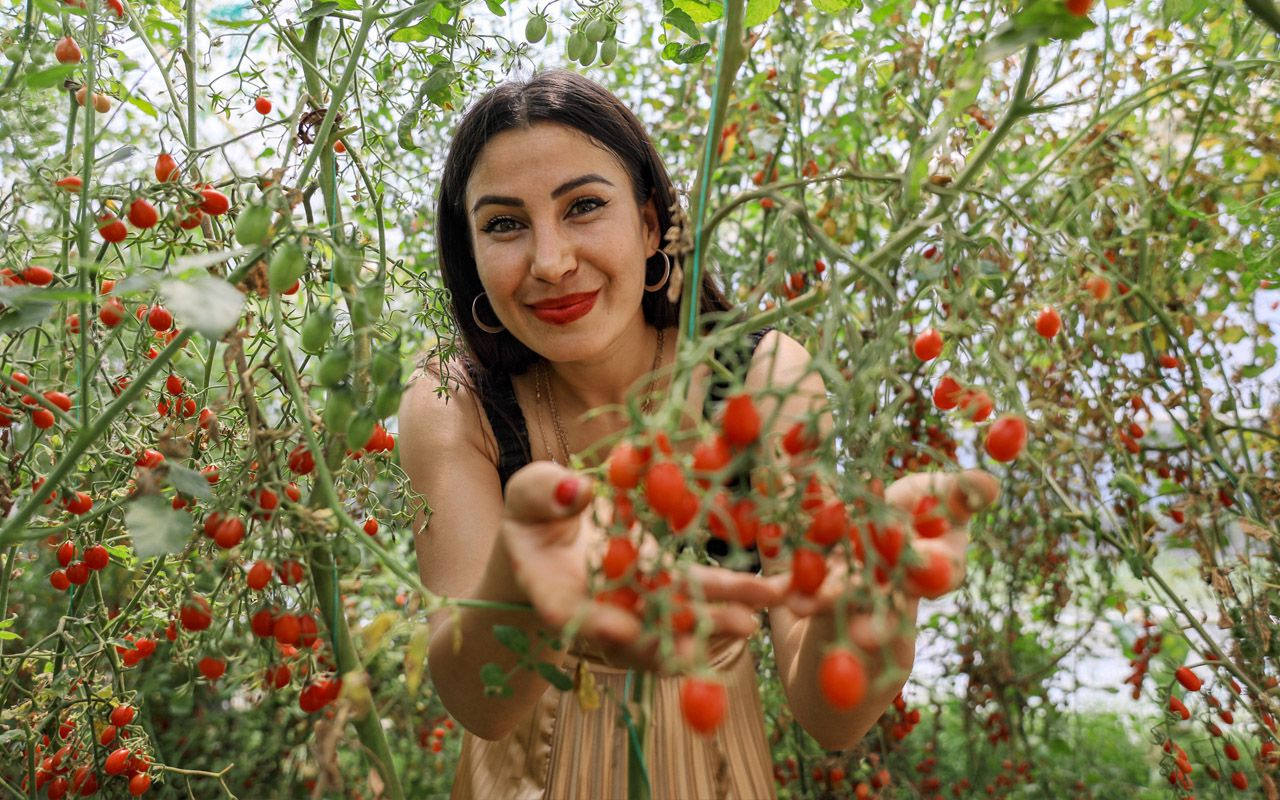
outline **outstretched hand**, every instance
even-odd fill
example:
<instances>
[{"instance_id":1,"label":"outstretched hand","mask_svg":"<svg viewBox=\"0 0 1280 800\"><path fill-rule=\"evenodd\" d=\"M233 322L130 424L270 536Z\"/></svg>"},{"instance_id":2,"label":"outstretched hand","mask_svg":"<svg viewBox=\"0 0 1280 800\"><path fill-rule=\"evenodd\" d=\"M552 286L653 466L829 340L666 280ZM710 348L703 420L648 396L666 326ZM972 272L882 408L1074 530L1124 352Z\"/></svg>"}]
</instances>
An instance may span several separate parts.
<instances>
[{"instance_id":1,"label":"outstretched hand","mask_svg":"<svg viewBox=\"0 0 1280 800\"><path fill-rule=\"evenodd\" d=\"M618 606L595 601L589 593L590 564L597 562L606 537L590 514L594 498L591 479L549 462L534 462L515 472L508 484L501 534L517 583L545 624L557 632L575 622L577 639L616 665L649 669L661 669L657 635L645 632L641 618ZM758 629L755 611L782 600L786 582L716 567L698 566L689 571L689 579L699 587L690 596L702 595L712 627L712 636L747 638ZM693 643L690 633L676 636L676 657L690 655Z\"/></svg>"},{"instance_id":2,"label":"outstretched hand","mask_svg":"<svg viewBox=\"0 0 1280 800\"><path fill-rule=\"evenodd\" d=\"M885 490L885 501L908 521L922 499L931 496L939 500L934 512L945 521L945 531L935 538L921 538L907 532L906 549L913 549L923 564L936 557L947 566L942 582L927 592L931 598L952 592L963 583L969 534L968 523L973 515L995 503L999 495L999 486L994 476L983 470L971 469L957 473L914 473L897 480ZM917 589L905 608L877 614L849 608L848 633L853 642L867 652L884 649L903 650L897 660L909 662L908 641L900 635L907 630L913 630L915 598L927 594ZM836 553L828 558L828 576L812 595L789 590L785 598L786 607L797 616L808 617L832 612L838 600L846 591L851 578L844 555ZM912 526L909 522L900 525L904 531L910 531ZM908 590L914 588L908 579Z\"/></svg>"}]
</instances>

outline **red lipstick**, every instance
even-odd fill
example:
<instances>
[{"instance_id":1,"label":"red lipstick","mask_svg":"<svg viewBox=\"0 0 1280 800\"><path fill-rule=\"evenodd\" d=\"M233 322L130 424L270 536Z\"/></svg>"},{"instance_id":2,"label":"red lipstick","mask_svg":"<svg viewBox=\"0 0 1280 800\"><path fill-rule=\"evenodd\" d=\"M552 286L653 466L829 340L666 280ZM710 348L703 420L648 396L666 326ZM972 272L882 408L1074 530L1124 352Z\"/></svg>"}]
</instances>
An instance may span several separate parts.
<instances>
[{"instance_id":1,"label":"red lipstick","mask_svg":"<svg viewBox=\"0 0 1280 800\"><path fill-rule=\"evenodd\" d=\"M570 323L584 316L591 311L598 296L598 290L593 292L573 294L540 301L531 305L534 315L540 320L551 324L562 325Z\"/></svg>"}]
</instances>

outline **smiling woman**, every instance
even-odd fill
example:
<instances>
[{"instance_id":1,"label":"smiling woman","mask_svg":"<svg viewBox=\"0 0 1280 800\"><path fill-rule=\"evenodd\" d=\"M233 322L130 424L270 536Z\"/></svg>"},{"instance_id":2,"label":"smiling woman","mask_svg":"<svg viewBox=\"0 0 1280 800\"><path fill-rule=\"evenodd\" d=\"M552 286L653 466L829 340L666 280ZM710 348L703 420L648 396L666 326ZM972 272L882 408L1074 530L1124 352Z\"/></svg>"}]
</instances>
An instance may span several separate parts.
<instances>
[{"instance_id":1,"label":"smiling woman","mask_svg":"<svg viewBox=\"0 0 1280 800\"><path fill-rule=\"evenodd\" d=\"M851 636L878 657L867 665L868 690L848 685L848 702L834 710L818 695L818 665L834 639L833 603L839 587L797 601L779 564L766 557L740 571L706 563L690 573L710 624L708 661L717 681L686 681L662 672L672 664L630 611L589 595L589 563L602 557L610 509L595 501L588 479L564 465L599 466L601 447L626 429L629 420L611 410L642 389L644 412L665 389L662 366L675 360L679 261L661 250L678 217L672 184L642 125L612 94L576 74L556 71L495 88L466 113L446 161L437 212L440 260L464 347L444 398L436 390L446 365L431 361L406 394L400 413L402 465L432 511L418 520L416 542L423 585L441 596L488 602L433 614L429 665L439 698L466 730L452 794L456 798L627 797L629 740L619 711L635 670L653 672L647 769L653 797L773 797L774 791L756 668L747 641L761 626L756 613L768 606L779 667L795 719L829 748L857 742L899 690L912 659L914 603L903 609L907 633L879 634L850 614ZM781 439L783 429L825 401L825 389L801 344L775 330L751 333L736 359L717 352L716 360L735 364L747 391L786 397L759 436ZM591 711L572 693L549 692L544 674L522 668L509 629L540 650L537 657L569 679L594 685L604 701ZM712 417L728 386L704 365L692 370L680 428L687 430ZM712 275L703 273L699 308L707 325L732 311ZM946 494L955 486L940 479L889 488L894 502L914 503L925 490ZM966 544L963 524L938 540L950 564ZM504 692L494 693L480 675L494 664L507 676ZM696 646L692 630L676 634L676 656L686 660ZM694 443L673 433L677 449Z\"/></svg>"}]
</instances>

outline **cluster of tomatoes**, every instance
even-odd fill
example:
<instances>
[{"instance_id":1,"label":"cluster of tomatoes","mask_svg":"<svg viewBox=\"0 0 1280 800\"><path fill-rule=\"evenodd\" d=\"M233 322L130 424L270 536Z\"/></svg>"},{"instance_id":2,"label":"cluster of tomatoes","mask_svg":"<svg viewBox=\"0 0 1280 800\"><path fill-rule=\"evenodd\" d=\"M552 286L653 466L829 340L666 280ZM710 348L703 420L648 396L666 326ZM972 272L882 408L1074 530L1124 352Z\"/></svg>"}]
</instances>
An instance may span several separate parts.
<instances>
[{"instance_id":1,"label":"cluster of tomatoes","mask_svg":"<svg viewBox=\"0 0 1280 800\"><path fill-rule=\"evenodd\" d=\"M614 512L595 599L628 610L658 629L674 633L692 633L697 621L686 591L659 564L640 561L639 532L652 531L660 542L681 542L689 531L699 529L739 550L755 550L768 559L790 554L791 592L813 595L826 579L830 556L844 551L884 588L894 584L915 597L937 598L951 585L952 565L936 550L923 559L908 550L909 531L922 540L941 536L949 529L937 496L922 497L909 516L899 519L883 510L883 489L876 481L869 485L868 497L849 504L840 499L820 474L816 461L817 433L812 423L796 422L788 428L771 454L761 441L763 423L755 401L748 393L728 397L718 430L694 444L690 454L677 454L666 434L619 442L609 454L605 472ZM817 678L827 703L838 712L856 707L866 694L867 676L860 656L848 645L836 644L823 656ZM681 704L687 724L703 733L714 731L726 712L726 694L715 680L689 676L682 685Z\"/></svg>"},{"instance_id":2,"label":"cluster of tomatoes","mask_svg":"<svg viewBox=\"0 0 1280 800\"><path fill-rule=\"evenodd\" d=\"M106 568L110 562L110 554L102 544L94 544L84 550L81 558L77 559L78 552L75 543L70 540L65 540L56 548L56 556L60 567L51 573L49 579L51 585L59 591L67 591L71 585L79 586L88 582L91 572L100 571Z\"/></svg>"},{"instance_id":3,"label":"cluster of tomatoes","mask_svg":"<svg viewBox=\"0 0 1280 800\"><path fill-rule=\"evenodd\" d=\"M444 749L446 739L457 726L453 719L446 717L435 724L423 724L418 731L418 744L422 748L436 754L441 754Z\"/></svg>"},{"instance_id":4,"label":"cluster of tomatoes","mask_svg":"<svg viewBox=\"0 0 1280 800\"><path fill-rule=\"evenodd\" d=\"M16 371L10 373L0 386L0 397L12 402L12 397L19 396L17 403L26 411L33 426L42 430L51 428L55 425L60 414L64 415L70 412L73 404L71 398L64 392L57 390L42 391L37 399L36 394L21 391L30 385L30 377L22 372ZM12 405L0 405L0 429L9 428L18 421L18 413Z\"/></svg>"},{"instance_id":5,"label":"cluster of tomatoes","mask_svg":"<svg viewBox=\"0 0 1280 800\"><path fill-rule=\"evenodd\" d=\"M1176 668L1174 675L1175 681L1186 693L1185 697L1198 696L1202 698L1213 721L1205 721L1204 726L1210 737L1210 742L1217 740L1222 743L1219 753L1222 760L1231 767L1225 776L1212 762L1205 764L1205 772L1211 780L1226 779L1235 790L1244 791L1250 787L1248 777L1240 767L1242 753L1238 743L1226 738L1224 727L1235 725L1234 709L1241 694L1241 686L1229 677L1226 682L1230 690L1226 706L1213 694L1205 688L1204 682L1190 666L1182 665ZM1194 791L1193 768L1188 754L1170 735L1162 744L1165 755L1165 772L1170 784L1186 792ZM1269 732L1259 731L1261 742L1255 763L1261 767L1273 770L1280 766L1280 752L1275 743L1277 724L1270 712L1263 711L1258 715ZM1192 720L1192 710L1170 689L1167 710L1173 724ZM1273 678L1267 682L1267 690L1274 689L1280 683ZM1205 660L1211 664L1218 659L1210 653Z\"/></svg>"},{"instance_id":6,"label":"cluster of tomatoes","mask_svg":"<svg viewBox=\"0 0 1280 800\"><path fill-rule=\"evenodd\" d=\"M1135 639L1133 646L1134 657L1128 661L1133 672L1124 680L1125 684L1132 684L1132 699L1137 700L1141 697L1142 684L1149 669L1151 659L1160 652L1163 642L1163 636L1159 631L1152 632L1157 623L1148 616L1143 622L1144 632Z\"/></svg>"},{"instance_id":7,"label":"cluster of tomatoes","mask_svg":"<svg viewBox=\"0 0 1280 800\"><path fill-rule=\"evenodd\" d=\"M113 707L97 731L94 742L80 742L76 720L67 719L59 725L58 738L65 743L52 752L50 739L46 735L36 749L35 792L42 792L50 800L60 800L65 797L88 797L98 792L103 779L119 776L125 781L129 794L136 797L145 794L151 788L150 761L143 748L122 746L123 741L142 733L133 723L136 709L126 703ZM102 762L101 773L95 766L94 757L84 749L92 750L99 746L111 750ZM28 789L24 778L23 789Z\"/></svg>"},{"instance_id":8,"label":"cluster of tomatoes","mask_svg":"<svg viewBox=\"0 0 1280 800\"><path fill-rule=\"evenodd\" d=\"M975 423L984 422L994 412L994 403L987 392L979 388L964 386L951 375L944 375L935 386L932 396L934 404L938 409L945 411L955 409ZM1020 416L1009 414L998 418L987 429L984 442L984 449L990 457L1005 464L1016 459L1025 447L1027 439L1027 428L1025 420ZM917 336L913 345L913 352L919 360L927 362L937 358L944 350L944 339L936 329L928 328ZM1062 325L1058 319L1058 324L1051 332L1055 335Z\"/></svg>"},{"instance_id":9,"label":"cluster of tomatoes","mask_svg":"<svg viewBox=\"0 0 1280 800\"><path fill-rule=\"evenodd\" d=\"M182 189L182 198L175 202L172 218L174 224L185 231L199 227L205 215L218 216L228 213L231 199L208 183L194 189ZM129 201L126 215L129 225L140 231L155 227L160 222L160 212L147 197L137 196ZM112 210L104 210L99 216L97 222L98 233L105 242L116 244L123 242L128 237L129 227ZM155 179L162 184L175 184L180 180L181 172L176 160L169 153L161 153L157 158L154 169ZM70 193L79 193L83 188L83 178L77 175L67 175L53 182L55 186Z\"/></svg>"}]
</instances>

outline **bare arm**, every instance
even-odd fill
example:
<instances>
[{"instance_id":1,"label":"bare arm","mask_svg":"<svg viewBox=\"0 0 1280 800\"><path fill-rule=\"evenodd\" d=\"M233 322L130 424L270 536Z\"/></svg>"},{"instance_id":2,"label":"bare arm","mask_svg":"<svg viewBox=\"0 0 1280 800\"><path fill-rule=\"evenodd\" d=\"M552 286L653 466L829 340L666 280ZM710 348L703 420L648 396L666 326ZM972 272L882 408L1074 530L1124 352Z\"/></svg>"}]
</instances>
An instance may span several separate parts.
<instances>
[{"instance_id":1,"label":"bare arm","mask_svg":"<svg viewBox=\"0 0 1280 800\"><path fill-rule=\"evenodd\" d=\"M850 581L839 554L831 557L828 579L814 597L789 595L786 604L770 607L769 618L779 672L792 711L797 721L826 749L844 749L857 743L880 717L908 679L915 658L915 623L919 599L901 596L892 612L878 616L849 609L847 635L864 655L868 681L868 693L856 707L842 713L832 709L821 693L818 678L820 664L829 646L839 639L834 604ZM783 401L765 440L777 441L793 423L823 408L819 420L819 437L824 440L832 429L824 383L819 375L809 371L810 357L801 344L781 333L773 333L762 342L747 379L747 390L756 391L769 387L785 389ZM919 552L937 548L952 564L952 589L962 581L967 532L963 525L972 511L964 495L950 496L960 485L959 478L981 481L982 505L994 500L995 485L985 473L960 475L916 474L896 482L886 493L886 500L896 507L910 509L921 495L934 491L948 498L948 515L953 526L942 538L912 543ZM788 565L766 559L765 572L785 571ZM761 414L769 420L778 402L761 403Z\"/></svg>"},{"instance_id":2,"label":"bare arm","mask_svg":"<svg viewBox=\"0 0 1280 800\"><path fill-rule=\"evenodd\" d=\"M424 374L406 392L400 411L401 433L399 442L403 466L415 490L425 496L432 512L427 525L420 514L415 538L421 582L432 592L445 597L523 604L530 602L514 578L509 559L499 537L504 505L496 466L485 450L478 400L464 390L457 390L447 402L435 394L436 378ZM495 640L492 631L494 625L510 625L522 629L532 641L551 633L534 613L467 608L434 611L430 619L432 637L428 661L433 682L446 708L463 726L482 738L499 739L530 711L549 684L534 673L521 670L508 682L513 691L508 698L486 697L479 669L492 661L509 670L517 661L516 655ZM557 665L563 661L563 653L546 652L543 659Z\"/></svg>"}]
</instances>

